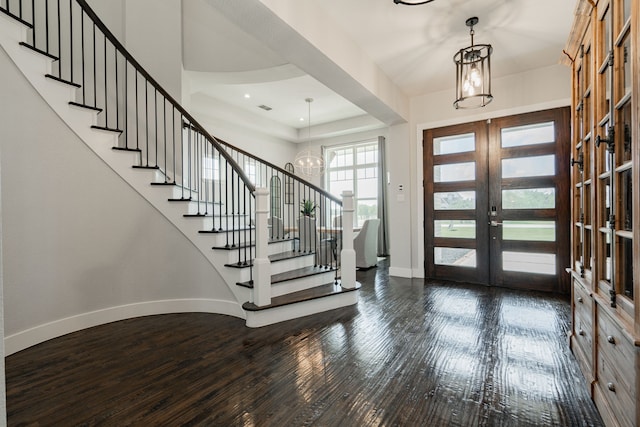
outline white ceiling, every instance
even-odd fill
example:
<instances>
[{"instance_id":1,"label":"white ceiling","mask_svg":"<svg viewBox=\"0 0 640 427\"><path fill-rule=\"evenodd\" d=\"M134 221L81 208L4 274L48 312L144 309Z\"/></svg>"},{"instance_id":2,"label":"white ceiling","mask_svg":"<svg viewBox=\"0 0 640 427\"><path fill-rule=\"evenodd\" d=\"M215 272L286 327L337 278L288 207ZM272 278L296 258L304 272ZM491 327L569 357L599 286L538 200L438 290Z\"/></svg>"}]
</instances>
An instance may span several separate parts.
<instances>
[{"instance_id":1,"label":"white ceiling","mask_svg":"<svg viewBox=\"0 0 640 427\"><path fill-rule=\"evenodd\" d=\"M453 88L455 67L452 58L456 51L470 44L469 28L465 24L467 17L478 16L479 22L475 29L475 42L493 44L492 75L496 78L558 63L572 22L576 0L436 0L428 4L416 6L395 5L392 0L306 0L310 9L323 11L317 19L322 19L327 32L339 31L357 45L407 97ZM330 88L302 71L287 52L265 42L260 36L275 32L273 19L266 23L263 15L250 16L255 7L242 6L237 0L183 0L183 61L192 94L202 94L240 109L295 129L306 128L307 108L304 98L313 97L311 124L329 123L376 113L368 110L366 101L358 107L338 93L346 93L343 87ZM258 109L259 104L271 107L271 112ZM234 8L243 9L232 16ZM298 2L303 0L280 0Z\"/></svg>"}]
</instances>

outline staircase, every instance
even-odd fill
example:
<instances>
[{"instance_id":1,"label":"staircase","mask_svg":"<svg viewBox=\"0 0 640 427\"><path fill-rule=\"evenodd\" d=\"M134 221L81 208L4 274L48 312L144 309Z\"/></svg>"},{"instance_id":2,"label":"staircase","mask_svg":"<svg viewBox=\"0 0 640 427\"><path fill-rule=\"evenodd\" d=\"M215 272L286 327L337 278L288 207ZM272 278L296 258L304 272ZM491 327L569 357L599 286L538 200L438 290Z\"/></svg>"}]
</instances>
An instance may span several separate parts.
<instances>
[{"instance_id":1,"label":"staircase","mask_svg":"<svg viewBox=\"0 0 640 427\"><path fill-rule=\"evenodd\" d=\"M343 216L346 224L353 210L349 199L339 200L283 169L268 163L213 137L153 79L113 36L84 0L60 0L54 4L44 0L29 2L7 0L0 4L0 45L46 102L87 146L190 240L222 276L238 305L237 315L245 318L247 326L258 327L354 304L357 300L354 253L350 246L352 230L345 230L343 257L335 249L344 236L327 232L333 216ZM303 200L312 200L318 207L318 242L310 251L302 250L296 235L298 207ZM283 236L271 234L267 222L277 215L284 222L287 233ZM255 174L251 180L240 165L250 165ZM268 189L279 194L270 206ZM332 242L332 246L320 246L319 242Z\"/></svg>"}]
</instances>

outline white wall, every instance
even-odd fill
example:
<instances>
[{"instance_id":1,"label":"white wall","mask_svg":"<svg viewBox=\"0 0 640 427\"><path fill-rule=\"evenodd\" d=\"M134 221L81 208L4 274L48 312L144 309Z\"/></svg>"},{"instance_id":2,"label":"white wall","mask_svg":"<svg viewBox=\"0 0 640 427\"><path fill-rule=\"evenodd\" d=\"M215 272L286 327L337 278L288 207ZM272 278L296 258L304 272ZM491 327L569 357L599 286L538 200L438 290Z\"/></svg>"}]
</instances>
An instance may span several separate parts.
<instances>
[{"instance_id":1,"label":"white wall","mask_svg":"<svg viewBox=\"0 0 640 427\"><path fill-rule=\"evenodd\" d=\"M412 277L412 245L414 228L412 224L416 221L412 218L412 197L411 193L412 183L412 160L410 140L412 131L409 123L390 127L387 139L387 167L390 177L390 184L388 190L389 230L389 241L390 263L389 274L393 276Z\"/></svg>"},{"instance_id":2,"label":"white wall","mask_svg":"<svg viewBox=\"0 0 640 427\"><path fill-rule=\"evenodd\" d=\"M4 99L0 106L1 154L2 256L4 295L4 319L6 352L10 354L34 339L42 340L108 320L159 312L170 312L185 307L185 301L200 302L204 301L237 304L234 296L218 273L193 244L145 200L109 168L67 128L44 102L0 48L0 91Z\"/></svg>"},{"instance_id":3,"label":"white wall","mask_svg":"<svg viewBox=\"0 0 640 427\"><path fill-rule=\"evenodd\" d=\"M182 18L181 0L125 0L125 25L126 47L139 62L145 67L164 89L170 93L174 99L180 102L182 95Z\"/></svg>"},{"instance_id":4,"label":"white wall","mask_svg":"<svg viewBox=\"0 0 640 427\"><path fill-rule=\"evenodd\" d=\"M272 128L262 133L261 129L274 123L259 116L254 116L206 96L196 94L191 97L191 113L198 122L207 129L212 136L223 140L236 147L244 150L280 167L284 168L285 163L293 160L298 148L298 144L290 142L277 136L273 136Z\"/></svg>"},{"instance_id":5,"label":"white wall","mask_svg":"<svg viewBox=\"0 0 640 427\"><path fill-rule=\"evenodd\" d=\"M1 154L0 156L0 336L4 338L4 282L3 279L4 274L2 258L3 235L2 224L2 200L1 196L2 192L2 181ZM5 352L4 339L0 340L0 425L6 425L6 399Z\"/></svg>"},{"instance_id":6,"label":"white wall","mask_svg":"<svg viewBox=\"0 0 640 427\"><path fill-rule=\"evenodd\" d=\"M497 79L492 82L494 99L492 103L482 109L466 110L455 110L452 105L456 93L452 89L411 98L411 118L407 132L403 125L394 127L397 132L389 136L389 140L393 140L392 150L389 154L389 168L393 182L390 201L391 245L391 265L390 274L407 277L424 277L424 244L423 225L424 215L422 178L422 132L426 129L503 116L570 105L571 88L570 73L568 68L561 65L555 65ZM407 184L405 200L410 199L409 203L399 201L397 197L399 183ZM402 225L411 224L410 230Z\"/></svg>"},{"instance_id":7,"label":"white wall","mask_svg":"<svg viewBox=\"0 0 640 427\"><path fill-rule=\"evenodd\" d=\"M89 0L89 4L100 18L133 56L174 99L180 102L182 94L182 19L181 0Z\"/></svg>"}]
</instances>

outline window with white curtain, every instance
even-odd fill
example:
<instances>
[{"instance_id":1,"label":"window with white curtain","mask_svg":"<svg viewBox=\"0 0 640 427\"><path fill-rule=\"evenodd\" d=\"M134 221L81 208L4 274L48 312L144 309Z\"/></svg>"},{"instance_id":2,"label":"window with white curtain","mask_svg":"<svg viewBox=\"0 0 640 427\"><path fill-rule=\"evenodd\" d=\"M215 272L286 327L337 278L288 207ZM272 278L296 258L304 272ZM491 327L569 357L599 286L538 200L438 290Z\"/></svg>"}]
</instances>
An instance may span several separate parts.
<instances>
[{"instance_id":1,"label":"window with white curtain","mask_svg":"<svg viewBox=\"0 0 640 427\"><path fill-rule=\"evenodd\" d=\"M203 157L203 164L202 168L203 174L203 179L206 180L211 180L211 181L219 179L219 157Z\"/></svg>"},{"instance_id":2,"label":"window with white curtain","mask_svg":"<svg viewBox=\"0 0 640 427\"><path fill-rule=\"evenodd\" d=\"M343 145L328 147L325 152L325 158L329 164L325 171L326 189L332 194L339 197L344 190L352 190L354 195L354 225L361 226L366 219L377 218L378 190L378 144L375 140L355 144Z\"/></svg>"}]
</instances>

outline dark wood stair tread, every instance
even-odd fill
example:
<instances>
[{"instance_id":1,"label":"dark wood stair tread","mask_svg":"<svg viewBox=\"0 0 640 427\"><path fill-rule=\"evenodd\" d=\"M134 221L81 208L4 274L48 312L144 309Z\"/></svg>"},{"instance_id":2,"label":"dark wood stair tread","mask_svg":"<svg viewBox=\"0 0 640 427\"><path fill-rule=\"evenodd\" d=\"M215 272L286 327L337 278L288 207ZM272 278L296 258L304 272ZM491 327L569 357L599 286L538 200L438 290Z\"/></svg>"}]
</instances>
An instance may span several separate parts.
<instances>
[{"instance_id":1,"label":"dark wood stair tread","mask_svg":"<svg viewBox=\"0 0 640 427\"><path fill-rule=\"evenodd\" d=\"M23 46L33 51L50 58L56 62L59 58L41 49L35 47L25 42L19 42L19 45Z\"/></svg>"},{"instance_id":2,"label":"dark wood stair tread","mask_svg":"<svg viewBox=\"0 0 640 427\"><path fill-rule=\"evenodd\" d=\"M123 132L123 130L114 128L110 128L105 126L92 125L91 128L94 129L108 132L121 133Z\"/></svg>"},{"instance_id":3,"label":"dark wood stair tread","mask_svg":"<svg viewBox=\"0 0 640 427\"><path fill-rule=\"evenodd\" d=\"M142 150L138 148L119 147L112 147L112 150L120 151L135 152L141 153Z\"/></svg>"},{"instance_id":4,"label":"dark wood stair tread","mask_svg":"<svg viewBox=\"0 0 640 427\"><path fill-rule=\"evenodd\" d=\"M45 74L45 77L53 80L76 88L80 88L82 86L81 85L71 81L62 78L51 74Z\"/></svg>"},{"instance_id":5,"label":"dark wood stair tread","mask_svg":"<svg viewBox=\"0 0 640 427\"><path fill-rule=\"evenodd\" d=\"M81 108L86 109L92 110L97 112L101 112L103 111L102 108L101 108L94 106L80 103L72 101L71 102L70 100L69 105Z\"/></svg>"},{"instance_id":6,"label":"dark wood stair tread","mask_svg":"<svg viewBox=\"0 0 640 427\"><path fill-rule=\"evenodd\" d=\"M132 168L135 169L155 170L159 170L160 168L159 166L155 165L133 165Z\"/></svg>"},{"instance_id":7,"label":"dark wood stair tread","mask_svg":"<svg viewBox=\"0 0 640 427\"><path fill-rule=\"evenodd\" d=\"M240 218L245 217L249 214L218 213L213 214L211 213L196 213L192 214L184 214L183 216L186 218ZM215 202L216 205L220 202ZM212 202L206 202L210 204Z\"/></svg>"},{"instance_id":8,"label":"dark wood stair tread","mask_svg":"<svg viewBox=\"0 0 640 427\"><path fill-rule=\"evenodd\" d=\"M313 255L313 253L308 253L296 251L287 251L283 252L270 255L268 257L271 262L275 262L302 257L304 256Z\"/></svg>"},{"instance_id":9,"label":"dark wood stair tread","mask_svg":"<svg viewBox=\"0 0 640 427\"><path fill-rule=\"evenodd\" d=\"M23 25L29 28L33 28L33 25L20 17L3 8L0 8L0 12L15 20L19 22Z\"/></svg>"},{"instance_id":10,"label":"dark wood stair tread","mask_svg":"<svg viewBox=\"0 0 640 427\"><path fill-rule=\"evenodd\" d=\"M264 306L258 306L253 303L245 302L242 307L248 311L259 311L288 305L341 294L356 291L361 287L360 283L356 282L356 286L352 289L345 289L338 282L337 284L332 282L312 288L296 292L281 296L275 297L271 299L271 304Z\"/></svg>"}]
</instances>

